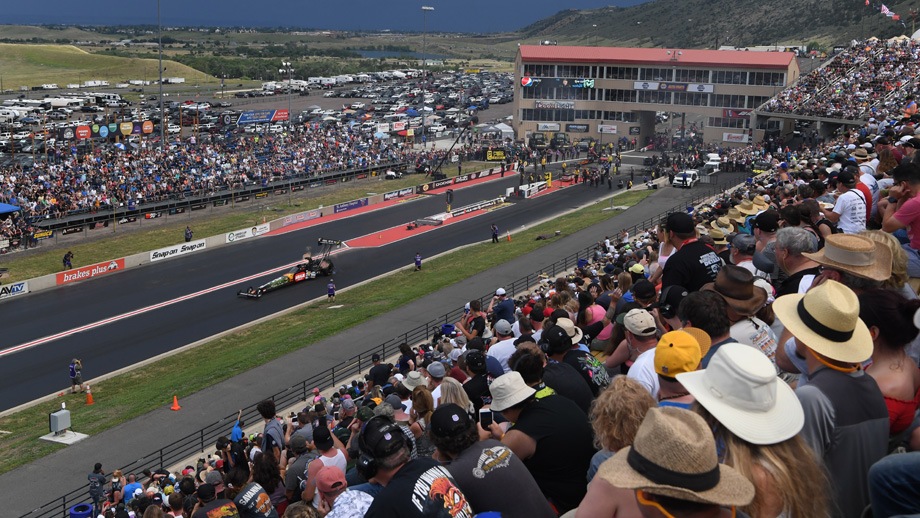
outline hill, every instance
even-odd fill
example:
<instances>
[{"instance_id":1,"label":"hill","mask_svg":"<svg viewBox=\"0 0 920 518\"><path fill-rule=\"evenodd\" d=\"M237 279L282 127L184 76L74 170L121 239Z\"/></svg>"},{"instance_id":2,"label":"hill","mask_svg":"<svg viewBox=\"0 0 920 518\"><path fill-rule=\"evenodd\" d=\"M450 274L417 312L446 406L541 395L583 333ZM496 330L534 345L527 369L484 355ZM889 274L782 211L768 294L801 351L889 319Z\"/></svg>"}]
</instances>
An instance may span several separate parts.
<instances>
[{"instance_id":1,"label":"hill","mask_svg":"<svg viewBox=\"0 0 920 518\"><path fill-rule=\"evenodd\" d=\"M14 89L20 86L35 86L45 83L57 83L62 87L68 83L79 83L89 80L106 80L113 84L133 79L154 80L158 76L157 59L130 58L92 54L71 45L37 45L0 43L0 67L3 89ZM165 75L172 76L185 77L188 83L210 83L218 80L185 65L164 59Z\"/></svg>"},{"instance_id":2,"label":"hill","mask_svg":"<svg viewBox=\"0 0 920 518\"><path fill-rule=\"evenodd\" d=\"M562 44L694 48L716 48L720 45L746 46L779 44L804 45L812 42L824 47L874 36L886 38L911 32L909 10L912 2L904 1L885 4L894 12L900 14L906 26L880 14L878 10L860 0L774 0L770 2L759 0L657 0L628 8L610 7L592 10L565 10L521 29L518 33L528 41L550 39Z\"/></svg>"}]
</instances>

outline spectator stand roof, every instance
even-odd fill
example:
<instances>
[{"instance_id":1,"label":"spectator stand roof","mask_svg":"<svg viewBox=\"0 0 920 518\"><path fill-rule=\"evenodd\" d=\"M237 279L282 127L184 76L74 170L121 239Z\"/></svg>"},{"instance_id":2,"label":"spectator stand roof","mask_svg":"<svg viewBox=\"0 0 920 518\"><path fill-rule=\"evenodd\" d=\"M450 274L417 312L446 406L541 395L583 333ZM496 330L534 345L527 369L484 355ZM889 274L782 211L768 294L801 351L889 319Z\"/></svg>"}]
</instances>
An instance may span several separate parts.
<instances>
[{"instance_id":1,"label":"spectator stand roof","mask_svg":"<svg viewBox=\"0 0 920 518\"><path fill-rule=\"evenodd\" d=\"M717 50L646 48L598 47L536 45L520 45L519 50L522 62L590 63L602 63L631 65L688 66L702 67L787 69L795 58L794 52L766 52Z\"/></svg>"}]
</instances>

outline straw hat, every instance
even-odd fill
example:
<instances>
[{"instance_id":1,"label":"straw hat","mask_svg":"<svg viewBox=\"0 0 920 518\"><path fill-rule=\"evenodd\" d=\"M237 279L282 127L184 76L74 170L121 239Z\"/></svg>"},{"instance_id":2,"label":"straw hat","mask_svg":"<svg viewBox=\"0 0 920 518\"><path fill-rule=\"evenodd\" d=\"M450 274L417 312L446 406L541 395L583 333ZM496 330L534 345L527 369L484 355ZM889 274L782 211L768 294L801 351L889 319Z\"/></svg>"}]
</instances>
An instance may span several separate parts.
<instances>
[{"instance_id":1,"label":"straw hat","mask_svg":"<svg viewBox=\"0 0 920 518\"><path fill-rule=\"evenodd\" d=\"M723 245L727 246L728 244L724 234L723 230L718 228L714 228L709 231L709 235L713 240L714 245Z\"/></svg>"},{"instance_id":2,"label":"straw hat","mask_svg":"<svg viewBox=\"0 0 920 518\"><path fill-rule=\"evenodd\" d=\"M753 203L755 209L759 211L768 210L769 206L764 197L760 195L754 196Z\"/></svg>"},{"instance_id":3,"label":"straw hat","mask_svg":"<svg viewBox=\"0 0 920 518\"><path fill-rule=\"evenodd\" d=\"M743 225L745 221L745 216L740 212L738 208L733 207L728 210L727 217L731 220L735 221Z\"/></svg>"},{"instance_id":4,"label":"straw hat","mask_svg":"<svg viewBox=\"0 0 920 518\"><path fill-rule=\"evenodd\" d=\"M832 280L827 280L804 294L792 294L779 297L773 304L774 312L786 328L807 347L824 356L844 363L859 363L869 358L873 351L872 337L866 325L859 317L860 305L856 294L844 285Z\"/></svg>"},{"instance_id":5,"label":"straw hat","mask_svg":"<svg viewBox=\"0 0 920 518\"><path fill-rule=\"evenodd\" d=\"M760 211L756 208L751 200L744 199L737 207L737 208L741 214L748 215L753 215Z\"/></svg>"},{"instance_id":6,"label":"straw hat","mask_svg":"<svg viewBox=\"0 0 920 518\"><path fill-rule=\"evenodd\" d=\"M740 315L747 316L756 314L765 304L767 299L767 293L761 288L755 286L753 274L747 269L734 265L725 265L718 273L715 281L706 284L700 289L714 292L721 296L732 309Z\"/></svg>"},{"instance_id":7,"label":"straw hat","mask_svg":"<svg viewBox=\"0 0 920 518\"><path fill-rule=\"evenodd\" d=\"M801 404L791 387L779 380L772 362L759 349L740 343L728 343L719 348L712 357L706 369L677 375L678 380L710 414L735 435L748 442L760 445L776 444L795 436L804 426L804 414Z\"/></svg>"},{"instance_id":8,"label":"straw hat","mask_svg":"<svg viewBox=\"0 0 920 518\"><path fill-rule=\"evenodd\" d=\"M833 234L825 237L825 247L815 253L803 253L802 255L820 264L864 278L877 281L884 281L890 278L892 262L891 249L886 245L872 240L864 236L855 234Z\"/></svg>"},{"instance_id":9,"label":"straw hat","mask_svg":"<svg viewBox=\"0 0 920 518\"><path fill-rule=\"evenodd\" d=\"M525 383L520 373L516 371L511 371L493 380L489 388L492 395L492 401L490 408L495 411L501 412L515 405L524 401L535 394L536 391Z\"/></svg>"},{"instance_id":10,"label":"straw hat","mask_svg":"<svg viewBox=\"0 0 920 518\"><path fill-rule=\"evenodd\" d=\"M726 235L734 231L734 227L730 219L726 216L722 216L715 219L710 222L710 225L712 228L721 230Z\"/></svg>"},{"instance_id":11,"label":"straw hat","mask_svg":"<svg viewBox=\"0 0 920 518\"><path fill-rule=\"evenodd\" d=\"M731 467L719 464L713 435L703 419L695 413L672 407L650 409L638 430L632 446L621 449L610 459L602 464L597 475L614 486L627 489L641 489L650 493L688 501L725 506L745 506L754 498L754 487L750 482Z\"/></svg>"}]
</instances>

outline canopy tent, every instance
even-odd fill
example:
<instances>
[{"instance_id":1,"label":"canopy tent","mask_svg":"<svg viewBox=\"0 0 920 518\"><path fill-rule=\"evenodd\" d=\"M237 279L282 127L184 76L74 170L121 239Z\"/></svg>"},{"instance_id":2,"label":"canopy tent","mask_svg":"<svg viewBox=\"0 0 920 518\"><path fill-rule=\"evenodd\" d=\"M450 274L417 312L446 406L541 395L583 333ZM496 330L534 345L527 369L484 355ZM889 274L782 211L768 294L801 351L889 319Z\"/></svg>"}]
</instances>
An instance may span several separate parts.
<instances>
[{"instance_id":1,"label":"canopy tent","mask_svg":"<svg viewBox=\"0 0 920 518\"><path fill-rule=\"evenodd\" d=\"M4 203L0 203L0 215L5 214L16 212L21 210L20 207Z\"/></svg>"},{"instance_id":2,"label":"canopy tent","mask_svg":"<svg viewBox=\"0 0 920 518\"><path fill-rule=\"evenodd\" d=\"M502 139L514 139L514 130L509 125L502 123L498 123L490 125L486 124L478 126L480 134L494 133L499 135L497 136Z\"/></svg>"}]
</instances>

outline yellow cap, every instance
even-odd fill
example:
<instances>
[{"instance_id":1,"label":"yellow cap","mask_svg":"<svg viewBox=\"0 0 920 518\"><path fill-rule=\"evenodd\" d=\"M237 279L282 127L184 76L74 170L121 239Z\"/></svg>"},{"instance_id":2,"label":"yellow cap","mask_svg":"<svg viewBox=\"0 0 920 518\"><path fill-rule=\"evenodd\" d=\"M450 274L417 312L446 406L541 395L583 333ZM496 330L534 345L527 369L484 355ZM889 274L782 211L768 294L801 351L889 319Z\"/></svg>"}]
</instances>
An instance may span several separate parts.
<instances>
[{"instance_id":1,"label":"yellow cap","mask_svg":"<svg viewBox=\"0 0 920 518\"><path fill-rule=\"evenodd\" d=\"M697 339L689 333L682 331L672 331L662 336L656 347L654 364L656 373L673 378L678 374L698 370L702 357L700 345Z\"/></svg>"}]
</instances>

